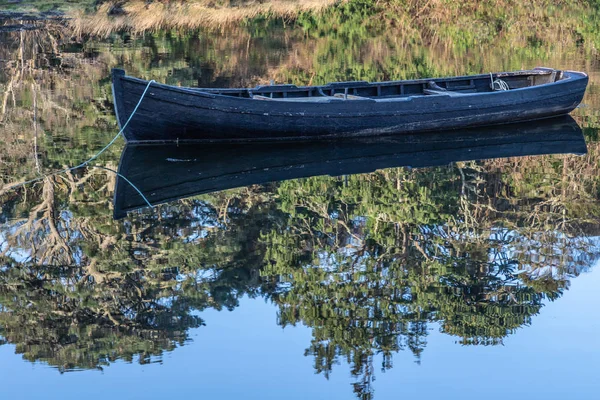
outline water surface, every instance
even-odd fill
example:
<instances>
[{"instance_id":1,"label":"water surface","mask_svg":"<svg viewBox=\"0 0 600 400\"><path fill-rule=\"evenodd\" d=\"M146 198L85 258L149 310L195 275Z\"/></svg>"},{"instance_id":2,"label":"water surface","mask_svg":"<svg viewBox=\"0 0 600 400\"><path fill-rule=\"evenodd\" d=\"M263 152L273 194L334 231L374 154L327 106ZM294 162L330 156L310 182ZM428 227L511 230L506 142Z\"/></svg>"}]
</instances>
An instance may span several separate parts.
<instances>
[{"instance_id":1,"label":"water surface","mask_svg":"<svg viewBox=\"0 0 600 400\"><path fill-rule=\"evenodd\" d=\"M138 36L116 33L105 39L73 38L57 21L32 21L36 29L0 32L1 121L4 142L0 147L0 172L6 185L84 161L103 147L117 132L110 91L110 68L123 66L129 74L172 84L207 87L256 85L274 79L281 83L307 84L338 80L376 80L488 72L546 65L589 72L591 82L582 106L573 113L574 121L529 126L525 134L513 128L497 131L495 143L466 143L444 152L449 141L414 140L422 156L388 149L279 149L279 170L274 171L268 149L194 148L195 161L178 175L197 185L177 193L175 183L161 205L145 209L136 194L109 170L118 170L123 144L116 144L90 167L45 179L19 190L2 190L0 237L0 395L7 398L101 398L154 398L196 396L227 398L333 398L462 397L480 394L488 398L523 397L593 399L600 388L595 377L600 353L598 310L600 207L598 121L600 65L596 54L575 46L549 50L543 46L507 53L501 47L449 53L436 45L418 47L399 43L384 32L345 31L324 35L275 23L181 33L159 31ZM162 187L163 163L191 159L177 149L145 157L136 171L155 173L148 199ZM133 210L114 219L113 195L118 188ZM231 179L206 182L198 178L215 173L217 166L236 169Z\"/></svg>"}]
</instances>

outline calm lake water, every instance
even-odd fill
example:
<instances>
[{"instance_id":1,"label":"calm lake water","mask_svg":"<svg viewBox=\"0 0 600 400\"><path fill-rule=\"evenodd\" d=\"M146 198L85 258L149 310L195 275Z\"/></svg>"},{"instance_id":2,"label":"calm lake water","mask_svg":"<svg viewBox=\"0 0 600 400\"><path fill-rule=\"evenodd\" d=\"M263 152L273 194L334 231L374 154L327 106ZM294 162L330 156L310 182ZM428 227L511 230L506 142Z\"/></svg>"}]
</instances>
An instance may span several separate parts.
<instances>
[{"instance_id":1,"label":"calm lake water","mask_svg":"<svg viewBox=\"0 0 600 400\"><path fill-rule=\"evenodd\" d=\"M137 36L115 33L104 39L72 37L61 21L0 20L0 175L0 359L0 398L88 398L159 399L170 397L313 399L463 398L476 395L487 398L596 399L600 386L597 376L600 365L600 175L600 57L575 46L532 43L530 48L507 53L501 46L450 51L439 44L417 48L383 32L317 32L268 21L215 31L155 32ZM15 191L8 186L86 160L106 145L117 132L110 89L110 68L123 67L130 75L188 87L249 86L269 82L304 84L341 80L379 80L476 73L543 66L587 71L591 77L586 98L570 119L483 130L408 138L385 145L365 144L226 146L214 145L126 149L119 141L89 167L50 177ZM155 207L148 208L135 189L112 171L118 171L132 180Z\"/></svg>"}]
</instances>

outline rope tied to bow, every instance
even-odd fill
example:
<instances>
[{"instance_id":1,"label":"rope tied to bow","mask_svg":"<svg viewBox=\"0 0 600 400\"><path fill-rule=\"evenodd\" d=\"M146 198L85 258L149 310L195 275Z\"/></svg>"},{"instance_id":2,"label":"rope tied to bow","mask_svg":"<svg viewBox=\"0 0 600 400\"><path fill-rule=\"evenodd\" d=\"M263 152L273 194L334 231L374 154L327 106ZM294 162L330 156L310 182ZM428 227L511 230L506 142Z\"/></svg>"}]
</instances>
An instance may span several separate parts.
<instances>
[{"instance_id":1,"label":"rope tied to bow","mask_svg":"<svg viewBox=\"0 0 600 400\"><path fill-rule=\"evenodd\" d=\"M129 117L117 134L108 144L89 159L73 167L69 167L64 169L55 171L51 173L45 174L36 178L10 186L5 189L7 191L16 189L24 186L28 184L37 182L53 176L61 174L87 166L112 146L123 133L139 108L148 90L152 84L157 82L154 80L150 80L147 85L140 98ZM123 178L137 191L150 208L152 205L137 187L127 179L117 172L98 166L91 166L93 167L108 170L115 173L119 176Z\"/></svg>"}]
</instances>

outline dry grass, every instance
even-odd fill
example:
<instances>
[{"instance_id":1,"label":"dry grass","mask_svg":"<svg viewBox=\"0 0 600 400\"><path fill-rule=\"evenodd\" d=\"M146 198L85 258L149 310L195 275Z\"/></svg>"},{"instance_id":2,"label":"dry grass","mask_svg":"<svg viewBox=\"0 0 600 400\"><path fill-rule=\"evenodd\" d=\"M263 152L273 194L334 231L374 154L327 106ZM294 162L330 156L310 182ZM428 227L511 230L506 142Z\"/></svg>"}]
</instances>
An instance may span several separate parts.
<instances>
[{"instance_id":1,"label":"dry grass","mask_svg":"<svg viewBox=\"0 0 600 400\"><path fill-rule=\"evenodd\" d=\"M164 29L190 29L202 27L217 27L232 26L244 20L258 17L262 15L283 18L291 18L304 11L320 11L338 2L337 0L271 0L263 2L249 1L244 2L242 6L219 5L207 0L198 0L184 3L160 2L147 3L143 1L133 0L122 6L123 13L119 15L110 15L113 4L109 3L100 6L94 14L87 14L82 11L74 11L71 15L70 25L77 36L86 35L105 37L117 31L128 31L134 33L139 33Z\"/></svg>"}]
</instances>

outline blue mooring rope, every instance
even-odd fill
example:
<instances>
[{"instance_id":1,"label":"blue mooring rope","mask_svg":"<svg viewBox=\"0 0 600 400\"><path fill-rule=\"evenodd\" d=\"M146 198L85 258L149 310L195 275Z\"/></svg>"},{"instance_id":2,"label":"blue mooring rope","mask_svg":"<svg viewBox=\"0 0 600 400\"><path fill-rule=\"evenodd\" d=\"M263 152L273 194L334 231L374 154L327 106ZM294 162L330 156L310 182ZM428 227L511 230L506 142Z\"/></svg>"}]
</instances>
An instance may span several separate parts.
<instances>
[{"instance_id":1,"label":"blue mooring rope","mask_svg":"<svg viewBox=\"0 0 600 400\"><path fill-rule=\"evenodd\" d=\"M89 159L76 166L63 169L23 182L16 184L5 189L6 191L13 190L31 183L37 182L52 176L60 174L80 168L88 165L113 145L116 140L121 136L137 111L152 83L155 83L155 80L150 80L147 85L133 111L126 122L114 138L102 149ZM116 174L128 183L137 191L147 204L148 206L152 207L152 205L137 187L130 181L122 175L117 172L107 168L98 166L91 166L93 167L107 170Z\"/></svg>"}]
</instances>

